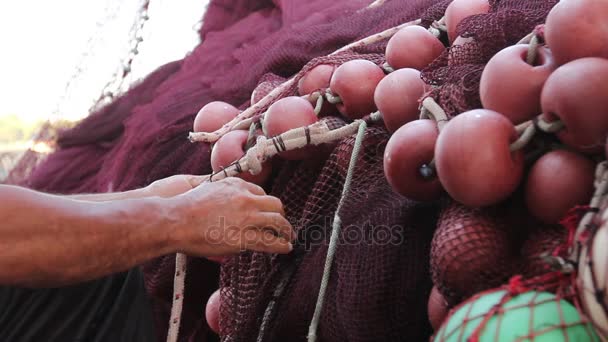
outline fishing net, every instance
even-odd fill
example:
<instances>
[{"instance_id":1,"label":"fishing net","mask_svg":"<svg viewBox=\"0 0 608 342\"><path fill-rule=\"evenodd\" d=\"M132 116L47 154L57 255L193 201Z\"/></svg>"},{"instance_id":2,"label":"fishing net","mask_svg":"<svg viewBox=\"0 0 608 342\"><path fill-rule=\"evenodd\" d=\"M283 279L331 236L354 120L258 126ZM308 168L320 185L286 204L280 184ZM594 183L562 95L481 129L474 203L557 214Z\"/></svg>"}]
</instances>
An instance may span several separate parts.
<instances>
[{"instance_id":1,"label":"fishing net","mask_svg":"<svg viewBox=\"0 0 608 342\"><path fill-rule=\"evenodd\" d=\"M117 191L145 186L154 180L178 173L209 174L209 143L189 143L186 138L198 110L209 101L222 100L243 108L249 105L251 94L258 83L297 75L295 81L276 93L274 99L293 94L300 75L320 63L338 64L360 57L382 64L386 39L324 58L341 46L420 17L425 28L441 18L449 1L416 0L379 2L368 9L369 1L273 1L217 0L210 3L201 32L202 42L188 57L162 67L124 95L58 137L59 150L36 169L23 184L41 190L64 193ZM508 258L489 258L497 263L469 285L474 291L491 288L523 269L522 248L527 235L513 236L529 227L513 218L519 211L496 209L472 213L454 204L420 204L394 193L384 178L382 162L384 148L389 136L380 123L371 123L365 134L351 186L341 211L342 226L318 331L318 340L333 341L425 340L431 333L425 309L433 283L440 282L431 260L459 260L461 266L488 257L490 248ZM188 258L180 334L180 341L213 339L204 319L204 302L220 284L222 291L220 327L224 341L305 341L319 291L334 214L339 202L355 139L350 136L331 146L331 154L300 162L283 162L266 188L284 202L286 214L299 236L293 253L282 257L246 252L223 263L219 285L218 266L204 259ZM483 65L497 51L520 40L542 22L556 1L541 0L493 1L490 13L464 19L458 30L475 41L447 50L423 72L423 80L435 86L430 94L450 116L479 106L478 86ZM171 306L175 256L166 256L145 264L146 284L155 306L159 337L165 339ZM437 285L455 303L471 294L457 281ZM270 103L252 109L253 117L260 115ZM465 235L475 237L474 242L459 245ZM482 222L492 222L491 229L476 229Z\"/></svg>"}]
</instances>

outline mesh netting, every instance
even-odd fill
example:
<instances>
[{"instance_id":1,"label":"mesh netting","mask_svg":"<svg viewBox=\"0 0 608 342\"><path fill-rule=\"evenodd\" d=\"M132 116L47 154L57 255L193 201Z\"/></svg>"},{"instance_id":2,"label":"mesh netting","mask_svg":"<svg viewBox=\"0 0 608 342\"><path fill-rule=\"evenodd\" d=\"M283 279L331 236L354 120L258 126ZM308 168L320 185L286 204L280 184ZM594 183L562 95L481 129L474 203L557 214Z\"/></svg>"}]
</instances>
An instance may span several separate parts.
<instances>
[{"instance_id":1,"label":"mesh netting","mask_svg":"<svg viewBox=\"0 0 608 342\"><path fill-rule=\"evenodd\" d=\"M349 42L420 17L424 26L441 18L449 1L418 0L388 1L372 9L364 9L370 1L335 0L279 1L212 0L201 33L204 41L186 59L166 65L126 94L59 137L59 149L28 178L27 186L52 192L101 192L141 187L157 179L177 173L209 174L209 144L190 144L186 138L198 109L210 101L221 100L244 107L264 74L288 77L322 63L339 64L354 58L365 58L381 65L386 41L329 57L323 57ZM343 225L318 334L320 340L333 341L425 340L431 333L426 314L427 299L432 287L429 257L439 209L437 204L420 205L394 193L383 177L382 159L388 133L377 125L367 131L352 186L341 214ZM287 216L298 231L299 240L294 253L282 257L248 252L231 259L222 268L221 330L224 341L300 341L305 339L319 289L332 221L340 196L354 141L353 137L339 142L328 158L282 163L267 190L284 201ZM433 276L442 293L454 304L475 291L494 287L522 268L521 254L524 237L511 232L514 212L497 209L474 213L452 204L442 211L438 234L433 241ZM550 0L491 1L492 12L463 20L458 31L475 41L447 50L422 73L425 81L435 86L431 96L451 115L479 106L478 84L483 66L496 51L518 41L542 21L556 1ZM213 338L204 319L204 303L218 285L217 266L204 259L189 259L180 340L204 341ZM165 256L145 265L147 288L153 299L160 339L167 335L175 257ZM458 270L475 264L481 275L463 288L464 274L447 269L444 282L437 277L443 261ZM296 81L279 96L295 94ZM539 254L535 246L524 249L529 256Z\"/></svg>"},{"instance_id":2,"label":"mesh netting","mask_svg":"<svg viewBox=\"0 0 608 342\"><path fill-rule=\"evenodd\" d=\"M539 227L533 227L527 240L522 247L522 256L524 259L524 267L521 271L524 276L531 277L550 272L551 268L547 261L546 257L553 255L560 250L563 245L568 241L569 231L560 225L544 225Z\"/></svg>"},{"instance_id":3,"label":"mesh netting","mask_svg":"<svg viewBox=\"0 0 608 342\"><path fill-rule=\"evenodd\" d=\"M440 217L431 252L431 268L434 283L450 304L457 304L462 300L480 291L503 284L517 269L515 249L512 238L515 234L506 209L501 207L485 209L471 209L451 201L442 212Z\"/></svg>"},{"instance_id":4,"label":"mesh netting","mask_svg":"<svg viewBox=\"0 0 608 342\"><path fill-rule=\"evenodd\" d=\"M529 278L542 275L553 271L549 258L563 252L570 236L570 230L561 225L551 225L539 223L523 206L521 197L515 195L513 199L492 207L472 209L450 200L446 201L439 217L437 229L433 238L430 258L432 277L435 285L452 306L477 293L503 284L516 273Z\"/></svg>"}]
</instances>

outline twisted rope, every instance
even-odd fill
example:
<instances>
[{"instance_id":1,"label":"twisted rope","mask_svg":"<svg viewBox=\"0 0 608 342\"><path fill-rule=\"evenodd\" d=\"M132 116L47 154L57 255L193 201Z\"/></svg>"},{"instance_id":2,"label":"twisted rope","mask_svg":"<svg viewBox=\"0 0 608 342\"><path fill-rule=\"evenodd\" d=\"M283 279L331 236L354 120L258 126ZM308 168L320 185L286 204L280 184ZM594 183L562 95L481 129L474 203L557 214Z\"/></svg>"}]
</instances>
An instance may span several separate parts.
<instances>
[{"instance_id":1,"label":"twisted rope","mask_svg":"<svg viewBox=\"0 0 608 342\"><path fill-rule=\"evenodd\" d=\"M442 32L447 32L447 27L445 23L445 16L436 21L433 22L428 29L428 31L436 37L438 38L441 36Z\"/></svg>"},{"instance_id":2,"label":"twisted rope","mask_svg":"<svg viewBox=\"0 0 608 342\"><path fill-rule=\"evenodd\" d=\"M333 92L329 89L327 89L325 93L325 96L327 100L330 104L338 104L342 102L340 97L332 93Z\"/></svg>"},{"instance_id":3,"label":"twisted rope","mask_svg":"<svg viewBox=\"0 0 608 342\"><path fill-rule=\"evenodd\" d=\"M447 123L448 123L449 119L446 113L436 101L431 97L427 97L422 101L421 108L420 119L430 119L435 121L438 129L441 133L441 131Z\"/></svg>"},{"instance_id":4,"label":"twisted rope","mask_svg":"<svg viewBox=\"0 0 608 342\"><path fill-rule=\"evenodd\" d=\"M324 98L319 91L314 93L310 95L311 102L316 102L314 112L317 116L319 115L323 106L324 100ZM314 99L316 96L316 101Z\"/></svg>"},{"instance_id":5,"label":"twisted rope","mask_svg":"<svg viewBox=\"0 0 608 342\"><path fill-rule=\"evenodd\" d=\"M356 138L351 155L350 161L341 197L335 212L331 235L320 287L315 309L308 333L308 342L315 342L317 339L317 331L322 311L334 257L338 245L338 241L341 229L342 221L339 214L345 202L345 199L350 191L354 172L359 154L363 143L365 131L368 124L364 121L359 125Z\"/></svg>"}]
</instances>

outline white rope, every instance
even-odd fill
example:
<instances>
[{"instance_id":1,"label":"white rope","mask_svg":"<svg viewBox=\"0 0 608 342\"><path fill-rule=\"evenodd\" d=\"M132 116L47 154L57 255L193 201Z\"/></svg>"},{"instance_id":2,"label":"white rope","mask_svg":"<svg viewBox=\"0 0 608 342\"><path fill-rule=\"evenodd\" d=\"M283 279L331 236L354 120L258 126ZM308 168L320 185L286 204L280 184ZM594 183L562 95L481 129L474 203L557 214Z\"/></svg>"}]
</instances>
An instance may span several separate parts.
<instances>
[{"instance_id":1,"label":"white rope","mask_svg":"<svg viewBox=\"0 0 608 342\"><path fill-rule=\"evenodd\" d=\"M167 337L167 342L177 342L181 321L181 316L183 308L183 304L185 281L187 267L187 256L181 253L177 253L176 258L176 266L174 278L173 301L170 317L168 336Z\"/></svg>"},{"instance_id":2,"label":"white rope","mask_svg":"<svg viewBox=\"0 0 608 342\"><path fill-rule=\"evenodd\" d=\"M320 319L326 294L333 261L338 244L342 221L339 214L344 204L346 197L350 190L358 156L362 145L367 124L364 120L358 127L358 131L353 148L347 173L341 197L335 212L331 235L322 278L318 296L312 320L309 327L308 338L308 342L315 342L317 338L316 334Z\"/></svg>"}]
</instances>

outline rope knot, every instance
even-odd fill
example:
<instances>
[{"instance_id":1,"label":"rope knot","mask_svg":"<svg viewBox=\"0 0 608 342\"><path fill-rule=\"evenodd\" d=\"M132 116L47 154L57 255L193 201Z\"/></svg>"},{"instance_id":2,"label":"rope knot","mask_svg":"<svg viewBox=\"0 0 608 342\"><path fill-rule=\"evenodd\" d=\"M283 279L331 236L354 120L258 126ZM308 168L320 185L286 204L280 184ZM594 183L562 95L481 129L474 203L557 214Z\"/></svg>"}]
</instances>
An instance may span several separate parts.
<instances>
[{"instance_id":1,"label":"rope knot","mask_svg":"<svg viewBox=\"0 0 608 342\"><path fill-rule=\"evenodd\" d=\"M523 279L521 275L517 275L513 277L509 281L508 285L507 290L510 295L516 295L529 291L529 290L525 285L523 281Z\"/></svg>"},{"instance_id":2,"label":"rope knot","mask_svg":"<svg viewBox=\"0 0 608 342\"><path fill-rule=\"evenodd\" d=\"M245 157L246 162L250 173L254 175L258 174L262 171L263 165L262 165L266 158L267 153L266 152L267 145L266 141L267 139L264 135L257 136L256 144L247 150Z\"/></svg>"}]
</instances>

